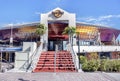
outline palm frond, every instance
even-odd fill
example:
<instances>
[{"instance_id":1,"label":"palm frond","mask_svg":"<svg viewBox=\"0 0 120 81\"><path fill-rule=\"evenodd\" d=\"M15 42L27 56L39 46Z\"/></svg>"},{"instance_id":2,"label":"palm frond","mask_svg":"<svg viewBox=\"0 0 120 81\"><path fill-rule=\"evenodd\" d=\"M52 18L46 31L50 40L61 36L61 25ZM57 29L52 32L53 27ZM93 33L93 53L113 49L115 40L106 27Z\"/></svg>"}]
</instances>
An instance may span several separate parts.
<instances>
[{"instance_id":1,"label":"palm frond","mask_svg":"<svg viewBox=\"0 0 120 81\"><path fill-rule=\"evenodd\" d=\"M34 33L41 35L45 34L47 28L43 25L45 24L39 24L37 27L36 32Z\"/></svg>"},{"instance_id":2,"label":"palm frond","mask_svg":"<svg viewBox=\"0 0 120 81\"><path fill-rule=\"evenodd\" d=\"M63 32L62 34L69 34L67 35L71 34L69 35L75 34L76 30L76 28L74 27L66 27Z\"/></svg>"}]
</instances>

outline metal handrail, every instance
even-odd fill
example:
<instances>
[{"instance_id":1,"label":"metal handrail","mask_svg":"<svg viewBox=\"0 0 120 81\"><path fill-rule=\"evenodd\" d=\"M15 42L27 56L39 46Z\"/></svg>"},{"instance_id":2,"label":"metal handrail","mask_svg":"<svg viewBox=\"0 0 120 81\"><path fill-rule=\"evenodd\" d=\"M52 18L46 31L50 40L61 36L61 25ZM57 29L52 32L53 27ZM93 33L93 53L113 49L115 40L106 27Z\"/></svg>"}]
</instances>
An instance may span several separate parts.
<instances>
[{"instance_id":1,"label":"metal handrail","mask_svg":"<svg viewBox=\"0 0 120 81\"><path fill-rule=\"evenodd\" d=\"M74 51L73 47L70 43L70 52L72 56L74 65L75 65L75 67L78 71L78 61L79 63L77 55Z\"/></svg>"},{"instance_id":2,"label":"metal handrail","mask_svg":"<svg viewBox=\"0 0 120 81\"><path fill-rule=\"evenodd\" d=\"M7 65L8 63L8 67L7 67L3 69L7 69L8 70L13 68L15 66L6 60L7 59L2 58L2 60L6 62ZM0 58L1 60L1 56ZM1 64L1 66L2 66L2 65Z\"/></svg>"},{"instance_id":3,"label":"metal handrail","mask_svg":"<svg viewBox=\"0 0 120 81\"><path fill-rule=\"evenodd\" d=\"M30 64L32 60L32 57L36 54L37 48L33 53L28 59L19 69L22 70L26 70L26 72L29 68Z\"/></svg>"},{"instance_id":4,"label":"metal handrail","mask_svg":"<svg viewBox=\"0 0 120 81\"><path fill-rule=\"evenodd\" d=\"M42 44L39 44L41 45L37 48L36 49L33 53L28 59L20 68L20 70L25 70L26 72L31 69L32 69L34 64L33 65L34 58L35 58L39 55L38 52L41 47L42 49Z\"/></svg>"},{"instance_id":5,"label":"metal handrail","mask_svg":"<svg viewBox=\"0 0 120 81\"><path fill-rule=\"evenodd\" d=\"M43 48L43 44L40 44L37 50L35 55L32 57L29 70L32 71L34 69L35 69L36 66L40 56Z\"/></svg>"}]
</instances>

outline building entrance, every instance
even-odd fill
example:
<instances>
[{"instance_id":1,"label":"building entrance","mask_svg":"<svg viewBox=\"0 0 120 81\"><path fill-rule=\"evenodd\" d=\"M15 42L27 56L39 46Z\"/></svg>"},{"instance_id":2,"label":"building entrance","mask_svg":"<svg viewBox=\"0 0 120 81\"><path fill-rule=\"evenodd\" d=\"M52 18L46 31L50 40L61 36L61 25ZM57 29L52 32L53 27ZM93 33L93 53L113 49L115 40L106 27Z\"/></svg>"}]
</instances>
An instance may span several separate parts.
<instances>
[{"instance_id":1,"label":"building entrance","mask_svg":"<svg viewBox=\"0 0 120 81\"><path fill-rule=\"evenodd\" d=\"M66 44L67 46L67 41L65 40L49 40L48 43L48 50L51 51L55 51L56 47L55 49L55 46L58 45L58 49L59 51L66 50L67 50Z\"/></svg>"},{"instance_id":2,"label":"building entrance","mask_svg":"<svg viewBox=\"0 0 120 81\"><path fill-rule=\"evenodd\" d=\"M58 50L62 51L60 50L66 50L66 44L68 39L68 35L64 35L62 34L64 30L68 25L68 23L65 23L69 21L49 21L48 26L48 50L51 51L55 51L56 47L55 49L55 46L58 45Z\"/></svg>"}]
</instances>

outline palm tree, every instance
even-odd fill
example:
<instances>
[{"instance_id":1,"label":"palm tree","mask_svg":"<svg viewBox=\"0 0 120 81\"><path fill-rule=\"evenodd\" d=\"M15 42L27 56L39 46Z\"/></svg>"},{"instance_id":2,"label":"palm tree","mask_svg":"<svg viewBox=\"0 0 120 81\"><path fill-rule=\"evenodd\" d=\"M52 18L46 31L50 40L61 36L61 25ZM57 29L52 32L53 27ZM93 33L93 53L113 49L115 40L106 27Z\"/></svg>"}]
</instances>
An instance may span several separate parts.
<instances>
[{"instance_id":1,"label":"palm tree","mask_svg":"<svg viewBox=\"0 0 120 81\"><path fill-rule=\"evenodd\" d=\"M46 33L46 29L48 29L43 25L45 24L39 24L38 26L37 24L37 28L35 32L35 33L40 36L40 38L41 42L43 42L41 39L45 40L44 39L44 38L41 37Z\"/></svg>"},{"instance_id":2,"label":"palm tree","mask_svg":"<svg viewBox=\"0 0 120 81\"><path fill-rule=\"evenodd\" d=\"M73 46L73 35L76 33L76 28L74 27L66 27L63 32L62 34L66 34L69 35L69 43L71 43L71 41ZM72 37L72 42L71 40Z\"/></svg>"}]
</instances>

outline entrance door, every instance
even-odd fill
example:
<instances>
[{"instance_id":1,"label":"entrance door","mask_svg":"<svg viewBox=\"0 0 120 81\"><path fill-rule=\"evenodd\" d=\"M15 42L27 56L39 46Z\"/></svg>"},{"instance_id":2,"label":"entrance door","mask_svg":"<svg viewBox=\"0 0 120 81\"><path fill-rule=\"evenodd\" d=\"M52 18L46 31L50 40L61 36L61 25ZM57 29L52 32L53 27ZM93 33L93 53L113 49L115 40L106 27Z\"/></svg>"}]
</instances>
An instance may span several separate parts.
<instances>
[{"instance_id":1,"label":"entrance door","mask_svg":"<svg viewBox=\"0 0 120 81\"><path fill-rule=\"evenodd\" d=\"M53 41L49 41L48 44L48 50L50 51L54 50L54 42Z\"/></svg>"},{"instance_id":2,"label":"entrance door","mask_svg":"<svg viewBox=\"0 0 120 81\"><path fill-rule=\"evenodd\" d=\"M62 51L60 50L63 50L63 41L57 41L58 49L58 50Z\"/></svg>"},{"instance_id":3,"label":"entrance door","mask_svg":"<svg viewBox=\"0 0 120 81\"><path fill-rule=\"evenodd\" d=\"M54 41L56 40L51 40L49 41L48 42L48 50L51 51L55 51L55 46L58 45L58 50L60 51L65 49L65 45L64 41L60 40Z\"/></svg>"},{"instance_id":4,"label":"entrance door","mask_svg":"<svg viewBox=\"0 0 120 81\"><path fill-rule=\"evenodd\" d=\"M64 50L65 48L65 44L62 43L66 43L62 41L68 40L68 35L64 35L62 34L64 30L68 25L68 23L67 22L69 21L62 21L64 20L61 21L49 21L48 26L48 50L51 51L55 51L55 46L57 45L58 46L58 50Z\"/></svg>"}]
</instances>

